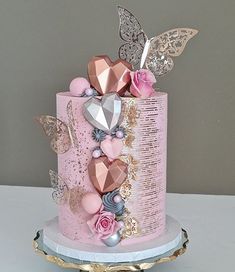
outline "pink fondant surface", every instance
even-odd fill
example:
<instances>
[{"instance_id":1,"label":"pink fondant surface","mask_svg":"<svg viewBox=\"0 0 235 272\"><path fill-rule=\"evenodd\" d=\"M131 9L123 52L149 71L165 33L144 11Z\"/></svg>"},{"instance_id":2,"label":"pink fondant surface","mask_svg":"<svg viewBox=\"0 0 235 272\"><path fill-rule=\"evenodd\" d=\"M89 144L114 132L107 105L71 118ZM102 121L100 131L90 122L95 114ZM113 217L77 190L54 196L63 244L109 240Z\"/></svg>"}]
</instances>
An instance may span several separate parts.
<instances>
[{"instance_id":1,"label":"pink fondant surface","mask_svg":"<svg viewBox=\"0 0 235 272\"><path fill-rule=\"evenodd\" d=\"M124 102L133 101L137 108L139 113L137 123L133 130L134 139L132 147L124 146L122 154L125 155L131 154L138 162L138 169L136 175L136 180L132 181L131 197L126 201L125 205L130 212L138 221L142 230L138 235L122 240L122 245L147 241L161 235L165 229L165 204L166 182L166 148L167 126L167 94L158 92L155 96L147 99L129 98L123 98ZM87 171L87 166L91 158L92 151L98 144L91 138L92 127L84 118L82 112L83 104L90 98L71 96L69 92L57 93L57 117L66 123L72 125L78 140L78 146L71 148L68 152L58 155L58 173L66 182L70 189L77 187L81 193L92 192L96 192L89 179ZM103 243L91 236L86 222L92 217L85 212L81 206L74 212L71 211L70 207L67 203L59 206L59 227L61 232L70 239L89 244L103 245ZM71 113L69 119L67 105L72 102L72 109L73 119L71 122ZM125 125L125 117L122 125Z\"/></svg>"}]
</instances>

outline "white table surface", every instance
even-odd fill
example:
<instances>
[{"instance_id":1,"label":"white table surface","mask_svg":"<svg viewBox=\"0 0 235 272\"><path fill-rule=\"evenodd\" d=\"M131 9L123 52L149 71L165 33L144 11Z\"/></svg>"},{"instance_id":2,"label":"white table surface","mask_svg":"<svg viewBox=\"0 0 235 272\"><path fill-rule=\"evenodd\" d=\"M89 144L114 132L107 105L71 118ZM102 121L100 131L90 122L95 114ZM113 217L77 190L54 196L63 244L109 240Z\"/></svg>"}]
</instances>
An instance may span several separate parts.
<instances>
[{"instance_id":1,"label":"white table surface","mask_svg":"<svg viewBox=\"0 0 235 272\"><path fill-rule=\"evenodd\" d=\"M218 196L179 194L167 194L167 210L168 214L176 218L181 222L183 227L188 231L190 242L186 253L173 262L161 264L148 271L169 272L222 272L231 272L235 271L235 196ZM51 199L51 190L47 188L24 187L8 186L0 186L0 271L5 272L56 272L66 271L70 272L76 270L70 269L64 269L48 262L42 257L35 254L32 248L32 239L34 238L36 231L43 227L43 222L53 217L57 214L56 206Z\"/></svg>"}]
</instances>

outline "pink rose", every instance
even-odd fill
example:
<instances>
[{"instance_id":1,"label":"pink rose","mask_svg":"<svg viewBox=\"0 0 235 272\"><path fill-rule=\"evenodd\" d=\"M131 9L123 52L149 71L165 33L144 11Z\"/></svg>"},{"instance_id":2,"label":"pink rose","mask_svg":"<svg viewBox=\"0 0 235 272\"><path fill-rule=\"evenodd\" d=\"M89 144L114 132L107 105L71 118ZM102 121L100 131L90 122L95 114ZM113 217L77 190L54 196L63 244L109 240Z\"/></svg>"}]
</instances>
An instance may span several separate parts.
<instances>
[{"instance_id":1,"label":"pink rose","mask_svg":"<svg viewBox=\"0 0 235 272\"><path fill-rule=\"evenodd\" d=\"M115 214L103 210L103 207L102 207L99 212L92 217L87 223L92 233L98 237L100 239L106 239L114 234L120 229L120 225L118 223L115 219Z\"/></svg>"},{"instance_id":2,"label":"pink rose","mask_svg":"<svg viewBox=\"0 0 235 272\"><path fill-rule=\"evenodd\" d=\"M137 97L144 98L150 97L154 92L152 85L157 82L156 81L155 77L152 72L146 69L141 69L134 72L130 72L131 81L132 81L130 88L130 92L133 93L131 94Z\"/></svg>"}]
</instances>

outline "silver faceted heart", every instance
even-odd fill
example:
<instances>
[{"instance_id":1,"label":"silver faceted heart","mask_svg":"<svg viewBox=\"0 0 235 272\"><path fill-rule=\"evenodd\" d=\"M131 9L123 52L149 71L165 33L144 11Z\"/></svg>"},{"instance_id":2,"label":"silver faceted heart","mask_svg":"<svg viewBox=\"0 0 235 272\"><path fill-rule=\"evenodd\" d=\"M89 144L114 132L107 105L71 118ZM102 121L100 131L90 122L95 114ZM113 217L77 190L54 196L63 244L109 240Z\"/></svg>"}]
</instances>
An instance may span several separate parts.
<instances>
[{"instance_id":1,"label":"silver faceted heart","mask_svg":"<svg viewBox=\"0 0 235 272\"><path fill-rule=\"evenodd\" d=\"M93 97L86 102L84 104L83 112L84 116L89 123L93 126L106 132L107 133L111 133L113 129L121 123L123 118L122 113L122 101L120 97L115 93L108 93L108 94L103 95L101 100Z\"/></svg>"}]
</instances>

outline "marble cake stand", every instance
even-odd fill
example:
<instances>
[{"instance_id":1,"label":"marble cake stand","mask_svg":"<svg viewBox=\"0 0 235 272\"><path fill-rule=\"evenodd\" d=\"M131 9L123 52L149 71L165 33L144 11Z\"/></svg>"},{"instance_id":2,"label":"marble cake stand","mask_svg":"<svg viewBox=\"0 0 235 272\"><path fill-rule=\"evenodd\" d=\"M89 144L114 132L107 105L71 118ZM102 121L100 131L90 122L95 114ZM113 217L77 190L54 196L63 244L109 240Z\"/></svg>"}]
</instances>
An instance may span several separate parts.
<instances>
[{"instance_id":1,"label":"marble cake stand","mask_svg":"<svg viewBox=\"0 0 235 272\"><path fill-rule=\"evenodd\" d=\"M46 260L56 264L64 268L72 268L87 271L97 272L120 271L135 271L148 269L157 264L174 260L185 252L189 241L187 233L185 230L181 229L179 223L174 219L168 216L167 217L166 233L158 238L149 242L122 247L123 246L117 246L112 248L106 247L81 245L70 240L61 235L58 231L56 219L49 221L44 229L37 232L36 236L33 241L33 246L36 252L40 254L46 258Z\"/></svg>"}]
</instances>

